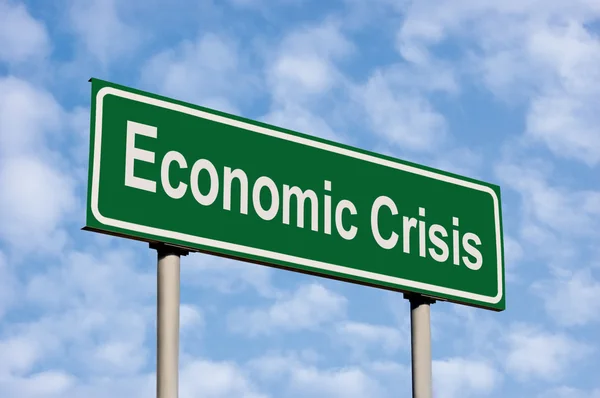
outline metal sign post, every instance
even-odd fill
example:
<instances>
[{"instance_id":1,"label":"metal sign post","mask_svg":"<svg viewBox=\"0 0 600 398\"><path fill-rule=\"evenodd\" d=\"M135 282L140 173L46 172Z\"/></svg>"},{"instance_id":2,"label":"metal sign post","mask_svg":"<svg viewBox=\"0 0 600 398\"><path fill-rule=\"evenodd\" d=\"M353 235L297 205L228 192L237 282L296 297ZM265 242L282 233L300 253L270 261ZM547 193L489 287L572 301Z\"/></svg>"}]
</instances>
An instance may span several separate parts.
<instances>
[{"instance_id":1,"label":"metal sign post","mask_svg":"<svg viewBox=\"0 0 600 398\"><path fill-rule=\"evenodd\" d=\"M188 253L177 248L163 244L151 244L150 248L157 250L157 355L156 382L156 390L157 398L178 398L179 342L180 277L180 256Z\"/></svg>"},{"instance_id":2,"label":"metal sign post","mask_svg":"<svg viewBox=\"0 0 600 398\"><path fill-rule=\"evenodd\" d=\"M410 301L411 315L411 348L412 370L412 398L432 398L432 366L431 343L430 310L430 304L434 304L435 300L429 298L418 294L405 294L404 297Z\"/></svg>"}]
</instances>

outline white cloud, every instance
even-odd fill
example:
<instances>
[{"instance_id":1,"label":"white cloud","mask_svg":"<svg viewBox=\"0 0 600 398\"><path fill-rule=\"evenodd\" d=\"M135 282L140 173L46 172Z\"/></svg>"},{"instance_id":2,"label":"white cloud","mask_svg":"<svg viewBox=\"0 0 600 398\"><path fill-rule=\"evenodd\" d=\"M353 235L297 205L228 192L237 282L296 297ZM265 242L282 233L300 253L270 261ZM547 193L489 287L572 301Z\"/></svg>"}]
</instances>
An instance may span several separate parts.
<instances>
[{"instance_id":1,"label":"white cloud","mask_svg":"<svg viewBox=\"0 0 600 398\"><path fill-rule=\"evenodd\" d=\"M205 288L213 289L221 293L230 294L234 294L243 292L248 288L252 288L260 295L266 297L275 297L279 295L278 291L273 285L271 281L273 270L265 266L222 258L204 254L196 253L192 256L185 257L182 261L184 265L181 269L182 275L181 282L183 287L194 287L199 286Z\"/></svg>"},{"instance_id":2,"label":"white cloud","mask_svg":"<svg viewBox=\"0 0 600 398\"><path fill-rule=\"evenodd\" d=\"M262 356L251 359L247 364L247 368L251 371L253 376L263 381L280 381L284 380L296 369L308 366L315 366L324 359L319 353L311 350L305 350L301 351L291 351L283 353L276 351L272 351Z\"/></svg>"},{"instance_id":3,"label":"white cloud","mask_svg":"<svg viewBox=\"0 0 600 398\"><path fill-rule=\"evenodd\" d=\"M335 65L335 61L351 54L354 48L351 42L344 37L339 28L335 23L325 20L322 24L308 27L294 31L285 37L279 45L279 49L273 60L268 61L271 65L267 70L267 78L275 101L281 104L302 102L318 94L323 94L327 91L331 90L334 86L343 82L343 76Z\"/></svg>"},{"instance_id":4,"label":"white cloud","mask_svg":"<svg viewBox=\"0 0 600 398\"><path fill-rule=\"evenodd\" d=\"M48 55L50 51L50 41L44 24L31 16L24 4L10 2L3 0L0 3L0 44L0 61L6 62L10 64L17 64L34 59L41 59Z\"/></svg>"},{"instance_id":5,"label":"white cloud","mask_svg":"<svg viewBox=\"0 0 600 398\"><path fill-rule=\"evenodd\" d=\"M312 25L306 25L291 31L284 38L280 45L280 49L281 53L310 54L320 55L328 59L335 59L339 57L347 56L355 50L355 45L345 37L340 30L341 25L332 19L325 19L320 24Z\"/></svg>"},{"instance_id":6,"label":"white cloud","mask_svg":"<svg viewBox=\"0 0 600 398\"><path fill-rule=\"evenodd\" d=\"M592 391L586 391L579 389L571 387L565 386L554 388L544 392L537 397L540 398L600 398L600 389L595 389Z\"/></svg>"},{"instance_id":7,"label":"white cloud","mask_svg":"<svg viewBox=\"0 0 600 398\"><path fill-rule=\"evenodd\" d=\"M25 376L13 376L0 380L0 393L4 396L15 396L27 398L45 398L84 397L99 398L107 396L141 398L150 396L155 393L155 376L152 372L148 374L128 375L127 377L113 376L109 378L92 374L79 378L61 370L49 370ZM260 392L248 377L242 368L233 362L219 362L199 358L181 364L179 390L181 398L190 398L200 396L210 398L228 398L233 396L243 398L266 398L270 396Z\"/></svg>"},{"instance_id":8,"label":"white cloud","mask_svg":"<svg viewBox=\"0 0 600 398\"><path fill-rule=\"evenodd\" d=\"M181 398L190 398L200 396L208 398L227 398L231 397L250 398L267 398L268 396L261 393L258 390L239 367L235 363L225 362L213 362L205 360L196 360L184 365L180 373L181 386L180 387L180 394Z\"/></svg>"},{"instance_id":9,"label":"white cloud","mask_svg":"<svg viewBox=\"0 0 600 398\"><path fill-rule=\"evenodd\" d=\"M483 156L475 149L470 149L466 147L456 147L458 148L444 150L437 154L431 163L431 166L439 169L473 178L482 178L481 174L483 163L484 165Z\"/></svg>"},{"instance_id":10,"label":"white cloud","mask_svg":"<svg viewBox=\"0 0 600 398\"><path fill-rule=\"evenodd\" d=\"M55 395L47 395L35 396L35 398L45 398L82 397L91 398L116 397L141 398L156 395L155 378L153 374L144 374L139 376L115 377L108 378L100 376L93 376L77 379L72 382L70 388ZM24 379L22 382L17 384L14 389L16 396L22 396L22 391L26 388L21 385L29 381Z\"/></svg>"},{"instance_id":11,"label":"white cloud","mask_svg":"<svg viewBox=\"0 0 600 398\"><path fill-rule=\"evenodd\" d=\"M577 363L590 353L591 347L579 342L564 334L547 332L531 326L519 325L510 330L506 337L508 348L505 364L507 371L511 373L518 379L523 380L537 378L544 380L557 380L564 376L573 364Z\"/></svg>"},{"instance_id":12,"label":"white cloud","mask_svg":"<svg viewBox=\"0 0 600 398\"><path fill-rule=\"evenodd\" d=\"M425 1L405 3L407 13L398 35L399 48L410 45L421 47L439 43L453 35L461 35L467 30L477 29L479 36L468 36L467 41L481 41L487 44L486 50L496 50L491 45L514 44L522 37L524 27L535 28L548 21L558 17L562 20L571 19L575 20L590 21L596 18L600 12L600 7L592 0L583 0L566 3L560 0L544 1L545 8L539 7L542 2L534 1L530 2L510 1L495 3L464 1L457 3L451 0L439 1L429 0ZM496 30L506 22L514 22L514 29Z\"/></svg>"},{"instance_id":13,"label":"white cloud","mask_svg":"<svg viewBox=\"0 0 600 398\"><path fill-rule=\"evenodd\" d=\"M296 397L319 396L323 396L335 398L383 397L385 391L378 381L371 377L361 369L352 367L338 369L324 370L320 370L314 367L293 368L290 375L289 386L291 392L290 396Z\"/></svg>"},{"instance_id":14,"label":"white cloud","mask_svg":"<svg viewBox=\"0 0 600 398\"><path fill-rule=\"evenodd\" d=\"M247 9L258 10L268 13L269 9L275 4L266 0L228 0L231 4L235 6L243 9ZM307 1L305 0L281 0L277 2L277 7L286 6L296 6L301 5Z\"/></svg>"},{"instance_id":15,"label":"white cloud","mask_svg":"<svg viewBox=\"0 0 600 398\"><path fill-rule=\"evenodd\" d=\"M0 365L0 375L4 378L13 374L21 375L29 372L41 356L41 348L38 342L32 340L26 337L20 336L9 338L0 341L0 353L5 360Z\"/></svg>"},{"instance_id":16,"label":"white cloud","mask_svg":"<svg viewBox=\"0 0 600 398\"><path fill-rule=\"evenodd\" d=\"M277 381L282 383L277 395L283 397L297 398L312 396L321 396L341 398L368 397L385 397L385 390L381 384L368 370L374 370L380 373L388 372L395 376L398 369L393 366L383 366L383 364L366 364L367 366L330 367L326 368L318 367L308 359L293 353L286 355L269 354L249 361L249 368L263 380Z\"/></svg>"},{"instance_id":17,"label":"white cloud","mask_svg":"<svg viewBox=\"0 0 600 398\"><path fill-rule=\"evenodd\" d=\"M600 162L600 119L596 110L600 104L600 75L597 66L600 61L600 39L589 31L579 22L571 21L563 25L540 28L531 35L529 50L533 57L553 72L552 80L547 82L542 93L533 99L527 121L527 133L532 137L546 144L557 156L582 160L590 165L594 165Z\"/></svg>"},{"instance_id":18,"label":"white cloud","mask_svg":"<svg viewBox=\"0 0 600 398\"><path fill-rule=\"evenodd\" d=\"M98 368L107 370L110 369L107 373L130 373L134 374L145 366L149 358L145 351L141 348L143 343L136 339L131 339L112 338L107 342L101 343L94 349L89 358L94 362L94 368ZM138 326L128 322L129 323L123 324L118 323L114 326L123 326L125 327Z\"/></svg>"},{"instance_id":19,"label":"white cloud","mask_svg":"<svg viewBox=\"0 0 600 398\"><path fill-rule=\"evenodd\" d=\"M556 270L554 278L536 282L532 286L533 290L541 297L544 302L548 316L552 318L562 325L569 326L581 326L600 319L600 282L593 274L591 268L582 268L575 270Z\"/></svg>"},{"instance_id":20,"label":"white cloud","mask_svg":"<svg viewBox=\"0 0 600 398\"><path fill-rule=\"evenodd\" d=\"M205 328L206 324L204 311L198 306L192 304L182 303L180 306L180 360L181 363L195 359L199 352L203 352L197 348L203 345L202 341L205 336ZM156 328L156 320L153 324L154 328Z\"/></svg>"},{"instance_id":21,"label":"white cloud","mask_svg":"<svg viewBox=\"0 0 600 398\"><path fill-rule=\"evenodd\" d=\"M252 74L247 71L248 66L240 56L237 42L224 36L220 36L212 33L206 33L197 37L195 41L185 40L174 48L166 50L152 57L144 66L142 70L142 80L144 84L158 89L161 94L172 96L179 99L206 106L216 106L218 110L236 112L235 101L251 93L251 89L255 84Z\"/></svg>"},{"instance_id":22,"label":"white cloud","mask_svg":"<svg viewBox=\"0 0 600 398\"><path fill-rule=\"evenodd\" d=\"M94 57L104 66L117 59L130 60L133 52L141 42L142 34L128 22L124 21L119 13L115 0L94 0L88 1L72 0L68 11L71 24L78 40L81 40L85 50Z\"/></svg>"},{"instance_id":23,"label":"white cloud","mask_svg":"<svg viewBox=\"0 0 600 398\"><path fill-rule=\"evenodd\" d=\"M0 162L0 237L18 249L43 250L55 252L60 251L66 238L63 231L59 227L65 216L71 212L76 203L74 192L74 183L69 177L35 157L21 157L8 159Z\"/></svg>"},{"instance_id":24,"label":"white cloud","mask_svg":"<svg viewBox=\"0 0 600 398\"><path fill-rule=\"evenodd\" d=\"M60 251L66 237L61 227L66 218L76 209L75 183L64 169L64 160L61 155L52 151L54 145L49 144L54 140L59 142L67 137L56 138L56 131L61 127L65 113L50 94L45 91L35 88L29 83L13 77L0 78L0 238L19 249L27 247L31 250Z\"/></svg>"},{"instance_id":25,"label":"white cloud","mask_svg":"<svg viewBox=\"0 0 600 398\"><path fill-rule=\"evenodd\" d=\"M540 96L533 101L528 119L527 132L530 136L543 142L559 157L581 159L592 167L600 162L600 127L600 118L596 112L600 102L598 98L600 94L600 86L597 93L588 96L576 97L562 90L553 90Z\"/></svg>"},{"instance_id":26,"label":"white cloud","mask_svg":"<svg viewBox=\"0 0 600 398\"><path fill-rule=\"evenodd\" d=\"M562 326L583 326L598 320L597 313L600 307L595 304L600 298L600 285L593 273L593 260L588 246L592 247L598 236L599 209L598 202L599 192L592 190L569 186L565 183L559 185L553 181L559 179L574 184L578 182L569 176L563 177L564 169L553 170L546 162L531 160L524 164L505 162L496 168L497 175L504 184L520 193L522 201L522 210L519 216L519 232L518 236L520 257L526 250L527 256L527 264L533 264L537 261L542 260L551 274L542 276L537 274L533 281L525 280L524 276L530 276L534 268L519 268L520 282L531 283L531 289L542 301L548 317ZM507 267L510 256L512 243L508 239L506 243ZM507 278L513 272L509 267ZM587 305L578 305L584 301Z\"/></svg>"},{"instance_id":27,"label":"white cloud","mask_svg":"<svg viewBox=\"0 0 600 398\"><path fill-rule=\"evenodd\" d=\"M60 396L66 392L74 383L74 378L70 375L61 371L47 371L43 372L37 373L29 377L27 383L22 386L24 387L20 392L19 396Z\"/></svg>"},{"instance_id":28,"label":"white cloud","mask_svg":"<svg viewBox=\"0 0 600 398\"><path fill-rule=\"evenodd\" d=\"M202 311L196 306L189 304L180 304L180 328L183 330L191 329L196 330L204 325L204 319Z\"/></svg>"},{"instance_id":29,"label":"white cloud","mask_svg":"<svg viewBox=\"0 0 600 398\"><path fill-rule=\"evenodd\" d=\"M155 273L141 272L135 269L136 257L134 252L127 250L119 250L109 247L99 255L92 252L68 252L64 254L64 261L60 267L50 267L46 273L34 274L28 282L27 289L27 297L32 303L51 309L62 309L66 306L72 306L76 308L81 303L94 308L120 308L124 309L122 301L125 297L127 301L144 300L153 296L155 289Z\"/></svg>"},{"instance_id":30,"label":"white cloud","mask_svg":"<svg viewBox=\"0 0 600 398\"><path fill-rule=\"evenodd\" d=\"M73 376L61 371L45 371L24 377L14 377L7 380L0 384L0 394L7 396L16 396L26 398L58 398L68 396L69 389L75 384L75 380Z\"/></svg>"},{"instance_id":31,"label":"white cloud","mask_svg":"<svg viewBox=\"0 0 600 398\"><path fill-rule=\"evenodd\" d=\"M68 147L62 148L61 153L64 156L69 158L70 177L75 181L79 189L87 187L88 179L89 155L90 121L90 107L76 107L70 111L65 120L63 128L68 129L69 135Z\"/></svg>"},{"instance_id":32,"label":"white cloud","mask_svg":"<svg viewBox=\"0 0 600 398\"><path fill-rule=\"evenodd\" d=\"M466 147L443 145L438 146L436 152L436 144L425 152L416 152L408 146L390 146L387 141L381 141L372 148L373 151L384 155L423 165L459 175L480 179L485 179L482 174L484 163L484 157L475 150L470 149Z\"/></svg>"},{"instance_id":33,"label":"white cloud","mask_svg":"<svg viewBox=\"0 0 600 398\"><path fill-rule=\"evenodd\" d=\"M410 337L402 334L400 330L396 328L388 326L357 322L345 321L337 325L335 329L335 334L331 336L332 340L341 341L357 353L361 353L366 349L374 346L386 353L393 353L406 346L406 343Z\"/></svg>"},{"instance_id":34,"label":"white cloud","mask_svg":"<svg viewBox=\"0 0 600 398\"><path fill-rule=\"evenodd\" d=\"M492 364L486 361L468 359L456 357L442 360L434 360L432 366L433 366L434 396L441 398L449 398L474 396L478 397L490 394L499 384L502 378L501 374L496 370Z\"/></svg>"},{"instance_id":35,"label":"white cloud","mask_svg":"<svg viewBox=\"0 0 600 398\"><path fill-rule=\"evenodd\" d=\"M366 364L365 368L366 368L373 372L373 374L390 377L393 379L393 384L397 384L402 378L408 381L412 376L411 372L410 365L402 364L395 362L387 360L378 360Z\"/></svg>"},{"instance_id":36,"label":"white cloud","mask_svg":"<svg viewBox=\"0 0 600 398\"><path fill-rule=\"evenodd\" d=\"M18 332L32 342L39 352L36 358L36 366L43 366L49 361L58 362L70 368L76 367L81 372L92 375L107 377L117 377L123 375L134 375L145 367L149 360L149 348L145 344L147 326L152 324L151 317L155 312L139 305L135 306L129 305L118 310L113 307L97 308L80 306L80 308L65 307L60 313L49 313L38 319L19 325Z\"/></svg>"},{"instance_id":37,"label":"white cloud","mask_svg":"<svg viewBox=\"0 0 600 398\"><path fill-rule=\"evenodd\" d=\"M329 65L321 59L315 55L303 56L289 55L278 59L272 70L275 79L279 80L279 84L289 87L299 86L303 88L308 94L321 92L329 88L332 83L332 72ZM280 95L284 98L291 93L284 93Z\"/></svg>"},{"instance_id":38,"label":"white cloud","mask_svg":"<svg viewBox=\"0 0 600 398\"><path fill-rule=\"evenodd\" d=\"M330 124L335 118L338 109L342 108L347 101L343 96L348 88L348 81L338 67L337 62L344 60L354 53L354 45L345 37L338 23L327 19L317 24L302 27L291 31L277 44L275 51L268 53L265 58L265 76L267 88L271 98L270 110L260 120L308 134L343 142L347 140L347 135L332 128ZM344 116L341 125L349 124L348 116Z\"/></svg>"},{"instance_id":39,"label":"white cloud","mask_svg":"<svg viewBox=\"0 0 600 398\"><path fill-rule=\"evenodd\" d=\"M20 289L19 283L13 272L13 269L8 262L6 257L2 251L0 251L0 320L1 322L5 314L17 300Z\"/></svg>"},{"instance_id":40,"label":"white cloud","mask_svg":"<svg viewBox=\"0 0 600 398\"><path fill-rule=\"evenodd\" d=\"M594 0L566 2L565 1L527 2L510 1L499 3L479 2L425 1L410 3L398 35L399 52L409 61L423 66L440 60L433 55L432 47L453 38L463 39L455 57L464 64L463 70L476 75L494 93L510 103L528 101L530 109L527 118L526 135L534 141L543 143L558 156L580 160L590 165L596 165L600 159L597 107L600 88L596 66L600 57L600 40L586 24L600 18L600 8Z\"/></svg>"},{"instance_id":41,"label":"white cloud","mask_svg":"<svg viewBox=\"0 0 600 398\"><path fill-rule=\"evenodd\" d=\"M280 107L261 118L263 122L293 130L306 134L312 135L327 139L338 141L344 141L343 135L334 132L327 122L315 113L309 111L304 107L294 104L290 104L286 103Z\"/></svg>"},{"instance_id":42,"label":"white cloud","mask_svg":"<svg viewBox=\"0 0 600 398\"><path fill-rule=\"evenodd\" d=\"M483 311L477 308L461 305L451 305L444 310L445 303L441 303L439 307L436 303L432 308L432 337L436 346L440 344L444 345L446 349L450 349L470 361L477 361L485 358L489 361L499 358L503 358L506 350L502 343L505 333L507 320L490 311ZM460 339L451 337L457 335L462 337Z\"/></svg>"},{"instance_id":43,"label":"white cloud","mask_svg":"<svg viewBox=\"0 0 600 398\"><path fill-rule=\"evenodd\" d=\"M505 234L504 237L505 270L507 279L515 280L516 276L516 268L524 256L524 251L522 246L519 241L514 238L510 236Z\"/></svg>"},{"instance_id":44,"label":"white cloud","mask_svg":"<svg viewBox=\"0 0 600 398\"><path fill-rule=\"evenodd\" d=\"M447 137L447 127L445 119L441 114L435 111L430 103L422 94L412 91L407 92L396 87L385 72L378 71L374 73L363 87L359 89L361 101L365 108L372 132L382 137L389 143L401 149L428 152L438 149Z\"/></svg>"},{"instance_id":45,"label":"white cloud","mask_svg":"<svg viewBox=\"0 0 600 398\"><path fill-rule=\"evenodd\" d=\"M44 311L42 315L22 323L11 332L24 337L39 349L38 361L60 358L59 363L67 363L93 375L115 377L122 375L135 375L148 364L149 349L146 345L146 332L155 315L155 300L153 294L155 283L155 275L137 271L134 253L107 248L102 256L76 252L64 254L64 262L48 268L47 272L34 274L29 280L27 286L27 303Z\"/></svg>"},{"instance_id":46,"label":"white cloud","mask_svg":"<svg viewBox=\"0 0 600 398\"><path fill-rule=\"evenodd\" d=\"M535 221L551 228L559 234L567 234L573 236L587 236L598 232L595 226L600 220L597 201L600 192L574 189L569 187L551 185L549 172L536 169L534 167L508 163L500 163L496 169L497 174L505 185L518 191L522 197L525 214Z\"/></svg>"},{"instance_id":47,"label":"white cloud","mask_svg":"<svg viewBox=\"0 0 600 398\"><path fill-rule=\"evenodd\" d=\"M251 335L270 334L282 331L315 330L332 321L343 316L345 310L346 298L328 290L320 284L313 283L308 285L302 285L289 297L277 299L275 303L266 309L239 309L231 313L228 320L229 328L235 332Z\"/></svg>"},{"instance_id":48,"label":"white cloud","mask_svg":"<svg viewBox=\"0 0 600 398\"><path fill-rule=\"evenodd\" d=\"M303 365L303 360L293 353L286 355L274 353L268 353L266 355L250 360L248 364L249 369L259 377L265 380L278 380L287 375L290 370L295 367L299 367Z\"/></svg>"},{"instance_id":49,"label":"white cloud","mask_svg":"<svg viewBox=\"0 0 600 398\"><path fill-rule=\"evenodd\" d=\"M563 236L562 237L548 229L541 226L530 220L526 220L521 227L520 233L523 239L531 249L535 249L535 251L530 250L529 252L532 259L544 259L548 265L555 266L562 266L570 264L576 264L581 261L581 254L571 240Z\"/></svg>"},{"instance_id":50,"label":"white cloud","mask_svg":"<svg viewBox=\"0 0 600 398\"><path fill-rule=\"evenodd\" d=\"M9 76L0 78L0 156L4 157L22 154L28 154L43 155L50 138L56 138L55 133L62 125L63 111L52 95L42 89L36 88L29 82Z\"/></svg>"}]
</instances>

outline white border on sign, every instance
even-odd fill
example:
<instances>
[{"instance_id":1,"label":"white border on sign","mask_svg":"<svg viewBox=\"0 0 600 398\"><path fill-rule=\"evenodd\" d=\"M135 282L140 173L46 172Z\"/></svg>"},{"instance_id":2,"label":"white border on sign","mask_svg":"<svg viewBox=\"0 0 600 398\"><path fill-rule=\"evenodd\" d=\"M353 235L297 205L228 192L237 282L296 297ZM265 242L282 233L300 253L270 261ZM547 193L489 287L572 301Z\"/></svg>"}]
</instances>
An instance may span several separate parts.
<instances>
[{"instance_id":1,"label":"white border on sign","mask_svg":"<svg viewBox=\"0 0 600 398\"><path fill-rule=\"evenodd\" d=\"M425 170L385 159L301 137L198 110L181 105L125 91L111 87L105 87L98 91L96 99L95 130L91 201L91 211L99 222L110 226L197 244L301 265L319 270L325 270L347 275L440 293L485 303L496 304L503 298L501 237L498 196L490 187ZM100 212L98 207L102 129L103 100L108 94L164 108L220 123L335 153L373 163L458 185L490 194L493 198L495 219L498 280L498 294L492 297L400 278L394 277L304 258L217 240L146 226L104 217Z\"/></svg>"}]
</instances>

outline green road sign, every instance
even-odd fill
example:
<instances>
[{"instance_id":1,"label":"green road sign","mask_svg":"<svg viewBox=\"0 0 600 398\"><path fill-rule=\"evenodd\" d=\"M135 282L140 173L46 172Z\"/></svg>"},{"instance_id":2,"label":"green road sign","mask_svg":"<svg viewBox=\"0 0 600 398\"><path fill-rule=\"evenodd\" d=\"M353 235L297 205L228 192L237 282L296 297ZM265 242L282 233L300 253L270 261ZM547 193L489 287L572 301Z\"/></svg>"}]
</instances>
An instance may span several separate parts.
<instances>
[{"instance_id":1,"label":"green road sign","mask_svg":"<svg viewBox=\"0 0 600 398\"><path fill-rule=\"evenodd\" d=\"M399 291L420 293L440 299L500 311L505 309L502 228L499 187L489 184L235 116L98 80L92 79L91 139L86 229L151 242L161 242L256 263Z\"/></svg>"}]
</instances>

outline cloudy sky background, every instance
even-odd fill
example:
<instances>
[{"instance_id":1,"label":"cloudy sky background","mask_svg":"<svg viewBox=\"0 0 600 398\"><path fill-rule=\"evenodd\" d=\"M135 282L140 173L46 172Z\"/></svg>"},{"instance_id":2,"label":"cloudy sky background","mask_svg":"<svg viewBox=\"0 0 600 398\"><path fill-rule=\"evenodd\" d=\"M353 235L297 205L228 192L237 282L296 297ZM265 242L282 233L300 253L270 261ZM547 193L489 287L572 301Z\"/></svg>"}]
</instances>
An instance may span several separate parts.
<instances>
[{"instance_id":1,"label":"cloudy sky background","mask_svg":"<svg viewBox=\"0 0 600 398\"><path fill-rule=\"evenodd\" d=\"M154 395L155 343L155 254L145 244L79 231L84 223L89 127L90 77L101 78L496 183L502 187L507 275L507 309L503 314L439 302L432 306L434 390L436 398L488 397L600 398L600 127L600 3L596 0L419 1L213 0L138 1L86 0L28 1L0 0L0 397L146 397ZM410 395L409 303L398 294L196 254L182 258L182 283L180 396L213 398L320 397L404 397Z\"/></svg>"}]
</instances>

